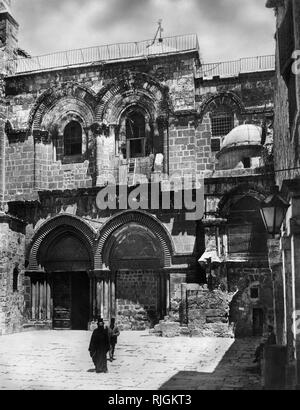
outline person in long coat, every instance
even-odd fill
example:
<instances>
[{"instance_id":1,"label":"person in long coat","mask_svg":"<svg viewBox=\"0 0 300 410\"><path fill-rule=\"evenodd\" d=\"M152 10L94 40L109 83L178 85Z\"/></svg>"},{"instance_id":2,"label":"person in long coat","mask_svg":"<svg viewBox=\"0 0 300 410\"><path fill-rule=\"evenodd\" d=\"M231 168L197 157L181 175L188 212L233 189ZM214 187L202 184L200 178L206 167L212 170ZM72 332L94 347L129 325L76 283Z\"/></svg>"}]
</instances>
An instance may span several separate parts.
<instances>
[{"instance_id":1,"label":"person in long coat","mask_svg":"<svg viewBox=\"0 0 300 410\"><path fill-rule=\"evenodd\" d=\"M115 318L112 318L108 330L110 346L110 354L109 352L110 357L110 361L111 361L115 360L114 355L115 351L115 347L117 343L117 339L120 334L120 332L118 328L115 324Z\"/></svg>"},{"instance_id":2,"label":"person in long coat","mask_svg":"<svg viewBox=\"0 0 300 410\"><path fill-rule=\"evenodd\" d=\"M105 373L108 371L107 366L107 353L109 350L110 345L109 342L108 330L104 327L104 323L103 319L98 319L98 328L94 330L90 342L89 349L90 355L92 359L96 369L96 373Z\"/></svg>"}]
</instances>

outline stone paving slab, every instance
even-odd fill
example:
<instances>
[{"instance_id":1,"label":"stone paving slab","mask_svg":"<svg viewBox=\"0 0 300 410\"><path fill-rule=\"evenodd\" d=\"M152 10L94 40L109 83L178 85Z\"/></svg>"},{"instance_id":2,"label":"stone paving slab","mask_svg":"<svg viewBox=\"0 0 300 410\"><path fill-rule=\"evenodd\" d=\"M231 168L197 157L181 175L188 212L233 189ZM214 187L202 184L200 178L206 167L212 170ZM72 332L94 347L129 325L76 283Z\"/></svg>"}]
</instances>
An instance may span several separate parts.
<instances>
[{"instance_id":1,"label":"stone paving slab","mask_svg":"<svg viewBox=\"0 0 300 410\"><path fill-rule=\"evenodd\" d=\"M166 338L157 337L146 332L122 332L116 350L117 361L108 362L109 372L105 374L95 374L88 350L91 333L76 331L40 331L0 336L0 390L155 390L162 389L167 390L230 389L260 388L259 379L252 364L254 350L257 342L251 339L239 341L219 338L190 338L186 337Z\"/></svg>"}]
</instances>

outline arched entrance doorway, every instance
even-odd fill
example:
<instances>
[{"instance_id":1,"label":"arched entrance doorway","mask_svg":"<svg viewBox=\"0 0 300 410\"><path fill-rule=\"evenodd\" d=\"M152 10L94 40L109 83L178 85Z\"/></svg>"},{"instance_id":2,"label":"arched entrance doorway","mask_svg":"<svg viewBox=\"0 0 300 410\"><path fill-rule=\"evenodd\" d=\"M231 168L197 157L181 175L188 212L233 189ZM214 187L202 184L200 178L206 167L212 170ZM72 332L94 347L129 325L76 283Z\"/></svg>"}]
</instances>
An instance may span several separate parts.
<instances>
[{"instance_id":1,"label":"arched entrance doorway","mask_svg":"<svg viewBox=\"0 0 300 410\"><path fill-rule=\"evenodd\" d=\"M91 267L90 257L86 246L83 240L73 232L62 232L53 232L48 239L43 242L39 250L38 259L45 270L50 281L53 307L52 311L53 329L63 329L84 330L88 330L89 315L90 311L89 306L90 301L89 296L89 278L87 273Z\"/></svg>"},{"instance_id":2,"label":"arched entrance doorway","mask_svg":"<svg viewBox=\"0 0 300 410\"><path fill-rule=\"evenodd\" d=\"M35 234L28 249L28 263L26 275L30 280L29 286L30 292L27 297L26 310L30 325L35 325L60 329L87 330L91 317L91 284L90 273L93 269L94 263L94 257L93 248L95 232L85 221L78 217L65 214L60 214L42 224Z\"/></svg>"},{"instance_id":3,"label":"arched entrance doorway","mask_svg":"<svg viewBox=\"0 0 300 410\"><path fill-rule=\"evenodd\" d=\"M154 326L163 317L166 312L166 277L163 271L163 263L164 257L162 248L155 234L147 228L136 223L132 222L116 230L111 236L106 246L104 255L110 269L114 274L116 282L116 309L118 317L118 322L122 324L125 329L142 330Z\"/></svg>"}]
</instances>

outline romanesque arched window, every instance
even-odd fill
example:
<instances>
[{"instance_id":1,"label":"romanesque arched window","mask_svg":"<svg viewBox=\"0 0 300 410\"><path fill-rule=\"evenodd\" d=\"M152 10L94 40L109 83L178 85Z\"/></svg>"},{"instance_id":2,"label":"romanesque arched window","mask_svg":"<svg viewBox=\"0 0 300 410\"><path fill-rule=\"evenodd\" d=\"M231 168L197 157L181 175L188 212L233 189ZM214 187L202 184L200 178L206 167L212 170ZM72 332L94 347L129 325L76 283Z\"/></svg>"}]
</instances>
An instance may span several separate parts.
<instances>
[{"instance_id":1,"label":"romanesque arched window","mask_svg":"<svg viewBox=\"0 0 300 410\"><path fill-rule=\"evenodd\" d=\"M238 201L231 207L228 219L228 251L229 255L233 256L235 255L259 257L263 255L267 256L267 236L260 212L260 202L253 197L247 196Z\"/></svg>"},{"instance_id":2,"label":"romanesque arched window","mask_svg":"<svg viewBox=\"0 0 300 410\"><path fill-rule=\"evenodd\" d=\"M64 130L64 156L72 156L81 155L82 153L82 128L80 123L76 121L70 121L66 126Z\"/></svg>"},{"instance_id":3,"label":"romanesque arched window","mask_svg":"<svg viewBox=\"0 0 300 410\"><path fill-rule=\"evenodd\" d=\"M132 158L143 157L145 156L146 134L146 123L145 118L143 114L139 112L133 112L128 115L126 120L126 124L127 158Z\"/></svg>"},{"instance_id":4,"label":"romanesque arched window","mask_svg":"<svg viewBox=\"0 0 300 410\"><path fill-rule=\"evenodd\" d=\"M234 127L234 113L229 107L225 106L219 106L218 108L211 112L211 124L212 134L211 147L213 152L217 152L220 151L222 138L228 134Z\"/></svg>"}]
</instances>

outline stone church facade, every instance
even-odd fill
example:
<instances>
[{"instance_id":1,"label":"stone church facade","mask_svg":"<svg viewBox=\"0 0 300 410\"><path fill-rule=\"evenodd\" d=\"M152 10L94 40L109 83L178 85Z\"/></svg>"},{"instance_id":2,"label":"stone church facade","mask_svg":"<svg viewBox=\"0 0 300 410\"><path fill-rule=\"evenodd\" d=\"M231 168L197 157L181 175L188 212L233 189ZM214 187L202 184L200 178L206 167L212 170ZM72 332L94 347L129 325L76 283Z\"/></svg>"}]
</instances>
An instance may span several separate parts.
<instances>
[{"instance_id":1,"label":"stone church facade","mask_svg":"<svg viewBox=\"0 0 300 410\"><path fill-rule=\"evenodd\" d=\"M122 329L138 330L152 328L161 335L180 334L229 336L262 335L274 318L272 278L268 263L267 238L259 212L260 202L268 197L274 188L272 160L272 130L274 69L272 56L239 61L239 68L231 64L201 64L197 36L182 36L160 39L155 42L114 45L35 58L17 47L18 27L7 2L1 2L0 17L1 61L0 146L0 334L35 328L74 329L88 330L100 315L106 320L115 316ZM194 219L191 211L176 206L177 190L167 179L181 180L187 175L192 176L191 186L179 192L197 197L197 180L203 181L202 214ZM148 203L144 205L135 194L141 180L152 182ZM98 205L101 196L117 206L103 209ZM132 206L121 207L125 185ZM169 198L169 206L163 206L163 198ZM159 204L150 200L159 197ZM112 188L113 195L105 195Z\"/></svg>"}]
</instances>

